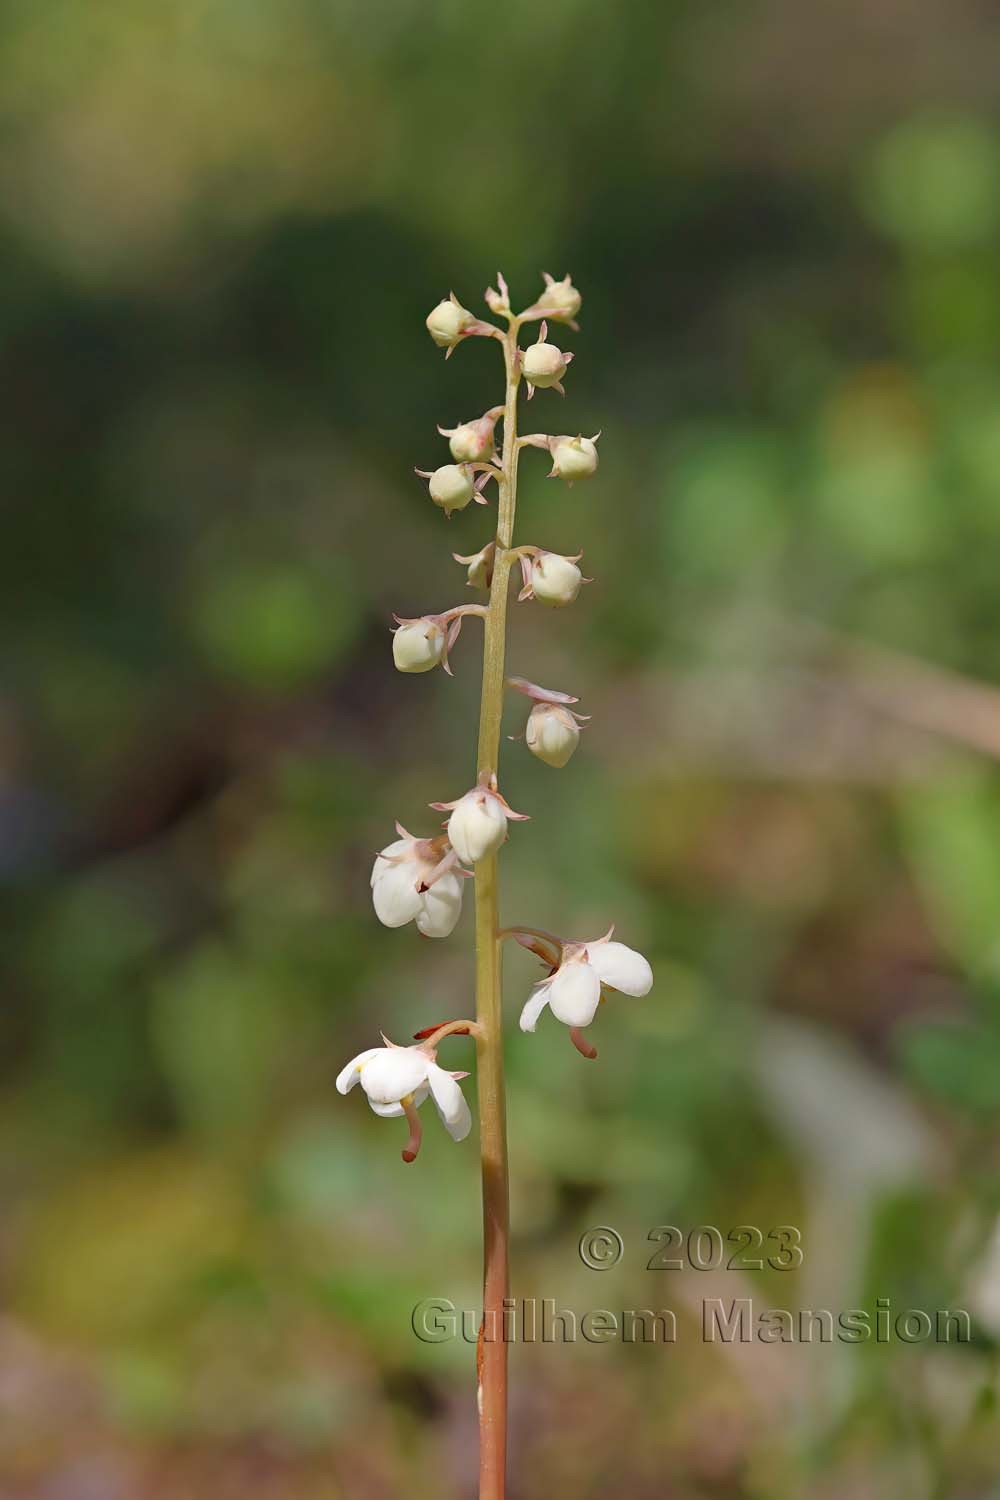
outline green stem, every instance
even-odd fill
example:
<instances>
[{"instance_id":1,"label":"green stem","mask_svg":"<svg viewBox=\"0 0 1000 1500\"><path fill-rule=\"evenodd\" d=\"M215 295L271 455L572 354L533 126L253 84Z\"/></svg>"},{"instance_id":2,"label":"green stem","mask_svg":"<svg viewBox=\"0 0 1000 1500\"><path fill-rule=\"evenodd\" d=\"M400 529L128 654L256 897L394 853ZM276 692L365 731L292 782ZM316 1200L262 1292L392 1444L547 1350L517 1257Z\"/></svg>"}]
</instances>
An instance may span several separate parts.
<instances>
[{"instance_id":1,"label":"green stem","mask_svg":"<svg viewBox=\"0 0 1000 1500\"><path fill-rule=\"evenodd\" d=\"M508 1294L509 1199L502 1033L502 1005L497 858L495 854L477 863L475 874L476 914L476 1011L479 1028L477 1077L479 1106L484 1234L483 1324L480 1332L478 1365L480 1426L480 1500L503 1500L505 1489L507 1409L507 1350L503 1335L504 1300ZM477 771L497 772L505 678L506 621L517 482L517 398L520 375L517 359L518 320L514 319L504 339L506 394L494 570L485 632Z\"/></svg>"}]
</instances>

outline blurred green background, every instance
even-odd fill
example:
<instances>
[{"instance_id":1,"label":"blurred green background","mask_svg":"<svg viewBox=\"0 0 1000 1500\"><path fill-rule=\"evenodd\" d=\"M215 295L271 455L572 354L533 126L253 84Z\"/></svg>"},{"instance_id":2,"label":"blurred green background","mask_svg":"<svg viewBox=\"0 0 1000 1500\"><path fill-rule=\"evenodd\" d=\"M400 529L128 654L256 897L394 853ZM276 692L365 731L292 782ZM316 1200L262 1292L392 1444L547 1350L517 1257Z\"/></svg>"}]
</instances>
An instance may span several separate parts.
<instances>
[{"instance_id":1,"label":"blurred green background","mask_svg":"<svg viewBox=\"0 0 1000 1500\"><path fill-rule=\"evenodd\" d=\"M422 320L451 287L472 310L501 266L520 306L538 294L540 269L572 273L585 298L566 401L541 393L530 426L603 435L599 477L568 490L525 455L519 539L584 557L596 580L571 611L514 610L510 669L577 694L592 723L565 773L507 747L503 789L532 818L503 856L503 918L590 936L610 924L654 960L654 994L603 1008L589 1065L550 1016L527 1038L514 1019L537 969L520 951L507 962L515 1291L582 1309L673 1306L682 1324L675 1347L547 1346L513 1351L512 1497L980 1497L1000 1495L996 1391L1000 1304L1000 773L1000 125L996 105L997 14L971 0L833 4L352 3L348 0L11 0L0 58L0 275L5 449L0 805L4 996L0 1133L0 1488L6 1500L467 1497L476 1474L472 1348L415 1340L409 1312L423 1296L475 1306L479 1271L478 1159L429 1120L420 1162L402 1167L400 1129L332 1091L336 1070L384 1029L395 1039L471 1007L471 913L446 944L380 928L368 902L369 863L398 819L420 834L471 779L480 658L475 621L454 651L455 680L393 673L389 620L471 599L451 555L485 543L493 515L473 507L446 525L411 472L444 461L434 423L470 419L499 399L497 350L473 339L445 365ZM781 1306L970 1308L970 1345L706 1347L686 1306L746 1294ZM798 1224L806 1258L796 1273L647 1272L650 1228ZM603 1276L580 1264L578 1236L595 1223L619 1228L626 1256Z\"/></svg>"}]
</instances>

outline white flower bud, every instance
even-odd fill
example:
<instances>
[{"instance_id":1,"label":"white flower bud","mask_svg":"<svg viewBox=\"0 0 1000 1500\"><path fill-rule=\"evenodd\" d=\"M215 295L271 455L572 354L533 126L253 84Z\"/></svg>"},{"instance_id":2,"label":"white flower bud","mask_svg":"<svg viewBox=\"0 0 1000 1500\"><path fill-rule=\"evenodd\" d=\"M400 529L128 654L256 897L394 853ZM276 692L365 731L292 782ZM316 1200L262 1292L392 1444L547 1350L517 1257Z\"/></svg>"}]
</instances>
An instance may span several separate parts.
<instances>
[{"instance_id":1,"label":"white flower bud","mask_svg":"<svg viewBox=\"0 0 1000 1500\"><path fill-rule=\"evenodd\" d=\"M571 483L591 476L596 472L599 462L595 438L560 436L551 438L549 443L553 466L550 474Z\"/></svg>"},{"instance_id":2,"label":"white flower bud","mask_svg":"<svg viewBox=\"0 0 1000 1500\"><path fill-rule=\"evenodd\" d=\"M474 864L498 850L506 838L507 822L505 809L499 798L483 788L475 788L459 799L448 821L447 830L449 840L459 857L467 863Z\"/></svg>"},{"instance_id":3,"label":"white flower bud","mask_svg":"<svg viewBox=\"0 0 1000 1500\"><path fill-rule=\"evenodd\" d=\"M462 509L473 499L475 492L473 473L465 465L449 464L441 466L430 474L428 488L432 500L449 514L453 511Z\"/></svg>"},{"instance_id":4,"label":"white flower bud","mask_svg":"<svg viewBox=\"0 0 1000 1500\"><path fill-rule=\"evenodd\" d=\"M539 702L532 709L528 719L525 736L527 746L534 755L548 765L557 768L565 766L577 747L580 737L580 729L573 714L563 706Z\"/></svg>"},{"instance_id":5,"label":"white flower bud","mask_svg":"<svg viewBox=\"0 0 1000 1500\"><path fill-rule=\"evenodd\" d=\"M581 571L575 562L563 556L547 552L540 552L532 561L530 576L530 587L534 597L540 602L553 607L564 607L573 602L578 596L583 579Z\"/></svg>"},{"instance_id":6,"label":"white flower bud","mask_svg":"<svg viewBox=\"0 0 1000 1500\"><path fill-rule=\"evenodd\" d=\"M580 310L582 299L578 290L574 287L568 273L562 281L555 281L549 274L545 272L546 287L536 305L554 320L572 323Z\"/></svg>"},{"instance_id":7,"label":"white flower bud","mask_svg":"<svg viewBox=\"0 0 1000 1500\"><path fill-rule=\"evenodd\" d=\"M453 457L457 463L473 463L489 461L493 458L495 450L494 432L497 419L503 408L495 408L481 417L450 430L439 427L438 431L449 438L449 446Z\"/></svg>"},{"instance_id":8,"label":"white flower bud","mask_svg":"<svg viewBox=\"0 0 1000 1500\"><path fill-rule=\"evenodd\" d=\"M401 624L393 636L393 656L395 667L403 673L420 673L428 671L439 665L445 652L446 632L436 621L422 619Z\"/></svg>"},{"instance_id":9,"label":"white flower bud","mask_svg":"<svg viewBox=\"0 0 1000 1500\"><path fill-rule=\"evenodd\" d=\"M472 314L460 305L452 292L449 298L441 301L431 312L426 319L426 326L433 340L438 347L449 348L458 343L469 324L475 321Z\"/></svg>"},{"instance_id":10,"label":"white flower bud","mask_svg":"<svg viewBox=\"0 0 1000 1500\"><path fill-rule=\"evenodd\" d=\"M566 356L557 346L540 341L527 347L523 352L522 368L525 379L533 386L541 388L557 387L566 371L568 361Z\"/></svg>"},{"instance_id":11,"label":"white flower bud","mask_svg":"<svg viewBox=\"0 0 1000 1500\"><path fill-rule=\"evenodd\" d=\"M455 560L467 565L467 576L468 586L481 590L488 591L491 585L494 567L495 551L495 542L490 542L477 553L470 555L452 554Z\"/></svg>"}]
</instances>

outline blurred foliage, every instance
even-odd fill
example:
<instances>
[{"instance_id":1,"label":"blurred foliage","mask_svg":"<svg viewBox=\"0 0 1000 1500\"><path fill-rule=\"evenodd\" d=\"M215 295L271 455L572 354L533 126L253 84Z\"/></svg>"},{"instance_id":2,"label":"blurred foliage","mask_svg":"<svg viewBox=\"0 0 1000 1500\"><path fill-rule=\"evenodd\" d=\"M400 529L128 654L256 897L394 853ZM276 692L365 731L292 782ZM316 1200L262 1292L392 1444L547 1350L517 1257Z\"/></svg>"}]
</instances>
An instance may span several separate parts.
<instances>
[{"instance_id":1,"label":"blurred foliage","mask_svg":"<svg viewBox=\"0 0 1000 1500\"><path fill-rule=\"evenodd\" d=\"M1000 1098L1000 782L994 762L1000 665L1000 133L995 86L996 18L974 4L692 6L475 4L16 0L3 13L0 242L8 523L3 554L0 834L5 990L0 1162L0 1490L14 1499L465 1496L476 1468L471 1346L416 1341L410 1311L428 1295L477 1304L478 1162L430 1125L419 1164L401 1169L398 1132L331 1088L338 1067L382 1029L395 1038L470 1008L472 919L441 945L378 927L367 899L371 852L469 782L479 654L471 625L455 650L456 680L392 673L388 617L448 607L465 593L451 554L483 545L491 522L474 507L445 526L411 474L443 451L433 425L471 418L498 399L496 350L473 340L444 365L422 318L451 286L471 308L499 265L526 302L543 267L573 274L586 299L565 406L544 392L531 407L539 427L604 432L599 478L569 491L524 457L520 538L585 557L597 580L572 612L513 611L511 669L580 694L591 721L572 767L559 776L509 745L504 790L534 817L504 853L504 916L571 933L618 932L653 957L654 995L604 1007L591 1068L551 1020L508 1041L516 1292L578 1309L674 1306L682 1327L676 1347L550 1345L514 1349L512 1500L547 1495L765 1499L986 1496L999 1485L996 1351L1000 1320L996 1113ZM698 1338L696 1301L716 1294L796 1307L970 1307L973 1343L719 1349ZM802 1271L648 1272L650 1228L800 1224ZM580 1233L617 1224L627 1243L622 1265L597 1277L576 1256ZM512 1019L535 971L519 952L506 965Z\"/></svg>"}]
</instances>

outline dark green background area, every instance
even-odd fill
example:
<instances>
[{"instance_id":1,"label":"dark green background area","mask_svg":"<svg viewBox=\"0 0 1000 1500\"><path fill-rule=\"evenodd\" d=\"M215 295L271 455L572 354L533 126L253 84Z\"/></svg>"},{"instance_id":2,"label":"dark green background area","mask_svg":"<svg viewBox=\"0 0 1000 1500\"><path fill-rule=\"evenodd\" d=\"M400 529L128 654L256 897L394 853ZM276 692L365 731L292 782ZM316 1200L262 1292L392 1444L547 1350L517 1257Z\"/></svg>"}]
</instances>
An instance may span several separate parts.
<instances>
[{"instance_id":1,"label":"dark green background area","mask_svg":"<svg viewBox=\"0 0 1000 1500\"><path fill-rule=\"evenodd\" d=\"M502 789L533 821L515 826L503 857L503 919L591 937L610 924L654 962L654 993L602 1006L588 1065L549 1014L525 1037L515 1019L538 970L520 950L506 962L515 1291L577 1309L672 1306L681 1328L673 1348L576 1344L513 1351L512 1496L700 1500L973 1500L1000 1484L995 1399L1000 1307L996 1117L1000 1095L1000 605L1000 136L995 85L1000 23L974 3L800 5L347 3L343 0L21 0L5 9L0 67L0 339L6 515L0 572L0 972L0 1491L19 1500L464 1498L476 1473L472 1348L418 1342L409 1315L426 1296L476 1306L480 1231L476 1143L453 1146L430 1112L420 1161L401 1166L401 1129L332 1089L337 1070L383 1030L397 1040L472 1006L472 915L443 943L378 926L367 894L371 858L399 821L420 835L473 778L480 626L469 620L453 655L455 680L392 671L390 620L471 600L451 552L473 553L491 536L492 513L473 506L446 523L412 473L447 456L434 426L472 418L501 399L498 350L473 339L445 363L423 329L426 312L451 289L475 312L500 266L519 306L568 270L585 297L565 401L543 391L525 412L527 430L602 432L599 476L571 489L545 478L544 454L524 454L517 540L583 556L594 579L571 610L513 609L510 670L577 695L592 718L572 765L558 773L506 744ZM707 1347L697 1335L702 1298L750 1296L762 1307L969 1308L971 1345ZM647 1271L662 1224L801 1228L805 1255L799 1271ZM580 1264L580 1234L604 1223L624 1236L622 1264L603 1275Z\"/></svg>"}]
</instances>

